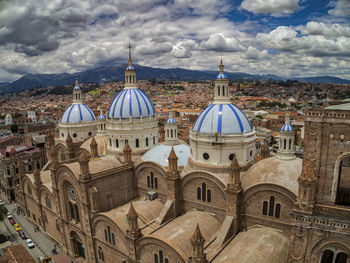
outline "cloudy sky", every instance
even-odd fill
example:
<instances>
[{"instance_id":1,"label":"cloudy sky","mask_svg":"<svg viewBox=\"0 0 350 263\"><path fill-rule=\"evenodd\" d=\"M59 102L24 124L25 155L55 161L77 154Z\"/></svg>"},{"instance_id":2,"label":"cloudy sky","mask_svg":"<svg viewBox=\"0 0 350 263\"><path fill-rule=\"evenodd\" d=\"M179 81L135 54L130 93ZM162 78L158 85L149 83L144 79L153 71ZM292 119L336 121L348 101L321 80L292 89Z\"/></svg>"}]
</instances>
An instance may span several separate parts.
<instances>
[{"instance_id":1,"label":"cloudy sky","mask_svg":"<svg viewBox=\"0 0 350 263\"><path fill-rule=\"evenodd\" d=\"M216 70L219 59L223 57L226 71L265 74L274 74L287 77L295 77L329 75L350 79L350 0L165 0L0 0L0 81L12 81L28 73L53 73L74 72L96 67L127 62L127 44L131 41L134 62L141 65L166 68L177 67L196 69Z\"/></svg>"}]
</instances>

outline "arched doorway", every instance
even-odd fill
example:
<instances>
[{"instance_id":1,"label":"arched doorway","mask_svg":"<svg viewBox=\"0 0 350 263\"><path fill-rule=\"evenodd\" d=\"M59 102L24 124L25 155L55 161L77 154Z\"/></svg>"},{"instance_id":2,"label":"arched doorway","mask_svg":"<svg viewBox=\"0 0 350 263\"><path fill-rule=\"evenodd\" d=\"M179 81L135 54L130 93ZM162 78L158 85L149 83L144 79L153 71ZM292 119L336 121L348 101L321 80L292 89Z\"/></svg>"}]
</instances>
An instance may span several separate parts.
<instances>
[{"instance_id":1,"label":"arched doorway","mask_svg":"<svg viewBox=\"0 0 350 263\"><path fill-rule=\"evenodd\" d=\"M336 204L350 206L350 155L346 155L348 156L345 156L340 160L338 170L337 169L338 175L338 182L336 196L336 201L335 199Z\"/></svg>"},{"instance_id":2,"label":"arched doorway","mask_svg":"<svg viewBox=\"0 0 350 263\"><path fill-rule=\"evenodd\" d=\"M70 235L70 238L73 255L75 257L81 257L85 258L85 250L82 241L78 235L74 232L72 231Z\"/></svg>"}]
</instances>

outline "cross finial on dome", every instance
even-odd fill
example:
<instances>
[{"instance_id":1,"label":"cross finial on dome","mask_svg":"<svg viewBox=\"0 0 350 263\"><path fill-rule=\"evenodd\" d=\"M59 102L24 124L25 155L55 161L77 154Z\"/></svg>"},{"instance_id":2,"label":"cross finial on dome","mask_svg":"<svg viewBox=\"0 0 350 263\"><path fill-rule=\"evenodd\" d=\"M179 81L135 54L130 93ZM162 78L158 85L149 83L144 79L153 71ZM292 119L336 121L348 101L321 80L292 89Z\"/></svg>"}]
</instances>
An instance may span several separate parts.
<instances>
[{"instance_id":1,"label":"cross finial on dome","mask_svg":"<svg viewBox=\"0 0 350 263\"><path fill-rule=\"evenodd\" d=\"M128 47L129 51L129 55L128 64L130 67L132 65L131 50L131 46L130 41Z\"/></svg>"},{"instance_id":2,"label":"cross finial on dome","mask_svg":"<svg viewBox=\"0 0 350 263\"><path fill-rule=\"evenodd\" d=\"M77 77L75 81L75 86L77 87L79 85Z\"/></svg>"}]
</instances>

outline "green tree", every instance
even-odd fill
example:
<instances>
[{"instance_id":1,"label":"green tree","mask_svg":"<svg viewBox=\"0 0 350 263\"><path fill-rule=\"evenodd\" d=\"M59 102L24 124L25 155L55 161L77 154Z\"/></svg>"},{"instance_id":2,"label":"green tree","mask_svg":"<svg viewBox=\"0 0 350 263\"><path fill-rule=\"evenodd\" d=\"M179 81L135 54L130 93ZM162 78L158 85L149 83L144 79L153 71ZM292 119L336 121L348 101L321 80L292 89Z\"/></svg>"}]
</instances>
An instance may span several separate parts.
<instances>
[{"instance_id":1,"label":"green tree","mask_svg":"<svg viewBox=\"0 0 350 263\"><path fill-rule=\"evenodd\" d=\"M6 205L0 205L0 221L2 221L6 218L8 211L6 207L4 206Z\"/></svg>"},{"instance_id":2,"label":"green tree","mask_svg":"<svg viewBox=\"0 0 350 263\"><path fill-rule=\"evenodd\" d=\"M18 125L16 124L11 124L10 129L12 133L17 133L18 131Z\"/></svg>"}]
</instances>

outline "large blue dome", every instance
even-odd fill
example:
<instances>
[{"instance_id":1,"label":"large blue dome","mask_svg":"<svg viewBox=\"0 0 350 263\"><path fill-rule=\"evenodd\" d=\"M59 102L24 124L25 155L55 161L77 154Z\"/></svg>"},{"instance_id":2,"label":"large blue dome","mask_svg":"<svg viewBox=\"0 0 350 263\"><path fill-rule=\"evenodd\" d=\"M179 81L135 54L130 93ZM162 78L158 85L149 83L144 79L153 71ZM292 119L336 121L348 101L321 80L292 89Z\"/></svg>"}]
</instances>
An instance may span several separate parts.
<instances>
[{"instance_id":1,"label":"large blue dome","mask_svg":"<svg viewBox=\"0 0 350 263\"><path fill-rule=\"evenodd\" d=\"M248 119L242 111L237 107L233 104L210 104L199 116L196 121L193 127L193 131L197 132L197 133L214 135L219 134L227 135L234 134L242 134L248 132L252 132L252 128L250 123Z\"/></svg>"},{"instance_id":2,"label":"large blue dome","mask_svg":"<svg viewBox=\"0 0 350 263\"><path fill-rule=\"evenodd\" d=\"M90 108L84 104L78 103L80 104L73 104L68 107L63 114L60 122L63 123L70 123L89 122L93 121L96 119L94 114Z\"/></svg>"},{"instance_id":3,"label":"large blue dome","mask_svg":"<svg viewBox=\"0 0 350 263\"><path fill-rule=\"evenodd\" d=\"M143 117L156 116L156 112L152 102L147 95L137 88L133 89L125 89L120 92L113 100L109 108L107 115L108 118L138 118Z\"/></svg>"}]
</instances>

